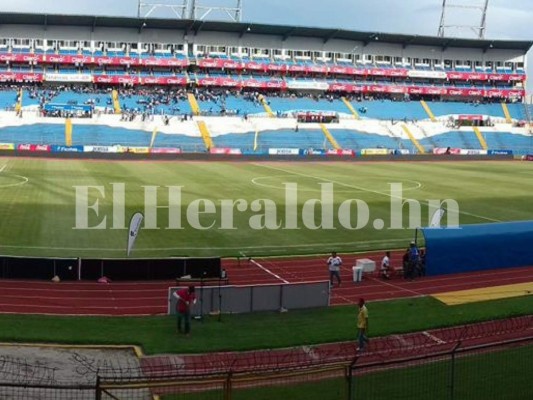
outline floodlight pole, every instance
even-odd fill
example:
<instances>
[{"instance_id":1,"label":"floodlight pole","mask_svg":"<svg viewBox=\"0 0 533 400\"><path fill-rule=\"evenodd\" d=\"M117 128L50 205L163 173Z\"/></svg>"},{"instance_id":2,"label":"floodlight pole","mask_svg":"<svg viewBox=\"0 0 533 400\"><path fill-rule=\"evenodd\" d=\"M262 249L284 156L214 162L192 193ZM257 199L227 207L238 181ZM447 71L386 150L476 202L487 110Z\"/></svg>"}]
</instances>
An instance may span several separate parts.
<instances>
[{"instance_id":1,"label":"floodlight pole","mask_svg":"<svg viewBox=\"0 0 533 400\"><path fill-rule=\"evenodd\" d=\"M189 0L182 0L181 4L176 0L176 4L166 4L148 0L139 0L138 5L137 16L140 20L140 18L147 18L156 11L163 9L172 12L176 18L181 19L185 19L187 16L187 11L189 8Z\"/></svg>"},{"instance_id":2,"label":"floodlight pole","mask_svg":"<svg viewBox=\"0 0 533 400\"><path fill-rule=\"evenodd\" d=\"M444 37L446 28L469 28L475 33L478 39L484 39L486 28L486 18L489 0L483 0L483 4L479 3L475 4L469 4L464 0L460 3L451 3L447 0L443 0L442 5L442 10L438 33L438 37ZM470 24L469 25L447 24L447 19L449 17L446 11L453 8L460 9L471 9L480 11L481 17L480 25L478 26Z\"/></svg>"}]
</instances>

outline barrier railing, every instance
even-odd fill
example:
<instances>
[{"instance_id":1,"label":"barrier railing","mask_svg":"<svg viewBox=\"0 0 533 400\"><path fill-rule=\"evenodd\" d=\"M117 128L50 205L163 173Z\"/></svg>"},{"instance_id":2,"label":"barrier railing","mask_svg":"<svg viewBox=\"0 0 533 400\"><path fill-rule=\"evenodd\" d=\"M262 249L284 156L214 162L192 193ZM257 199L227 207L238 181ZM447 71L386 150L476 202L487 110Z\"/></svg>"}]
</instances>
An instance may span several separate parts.
<instances>
[{"instance_id":1,"label":"barrier railing","mask_svg":"<svg viewBox=\"0 0 533 400\"><path fill-rule=\"evenodd\" d=\"M357 352L355 343L337 343L313 346L308 345L287 349L232 353L226 352L190 355L163 356L142 361L139 366L115 367L104 365L92 377L86 377L88 383L81 385L77 382L59 382L42 365L24 366L25 374L7 379L9 373L21 368L9 368L8 361L0 371L0 397L18 400L31 398L50 399L151 399L160 396L165 399L220 399L255 398L258 390L264 395L267 390L270 398L282 398L290 393L290 400L310 399L313 393L320 393L320 399L373 400L388 398L412 400L434 398L466 398L473 400L492 398L529 398L531 391L529 366L533 351L533 315L511 319L415 333L372 339L367 352ZM447 338L445 343L436 342L435 337Z\"/></svg>"}]
</instances>

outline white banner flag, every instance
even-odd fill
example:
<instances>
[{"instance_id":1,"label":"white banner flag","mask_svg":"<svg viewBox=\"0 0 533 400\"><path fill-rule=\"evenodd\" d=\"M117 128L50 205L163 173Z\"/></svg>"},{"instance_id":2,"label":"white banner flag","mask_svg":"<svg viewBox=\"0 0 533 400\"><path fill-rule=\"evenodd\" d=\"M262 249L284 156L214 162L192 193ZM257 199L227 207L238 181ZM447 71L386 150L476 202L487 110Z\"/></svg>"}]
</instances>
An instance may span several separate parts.
<instances>
[{"instance_id":1,"label":"white banner flag","mask_svg":"<svg viewBox=\"0 0 533 400\"><path fill-rule=\"evenodd\" d=\"M438 208L440 209L436 210L431 219L429 226L431 228L440 228L441 226L440 224L441 220L445 213L445 210L441 208Z\"/></svg>"},{"instance_id":2,"label":"white banner flag","mask_svg":"<svg viewBox=\"0 0 533 400\"><path fill-rule=\"evenodd\" d=\"M131 219L128 233L128 237L127 256L129 256L134 246L134 244L140 230L142 221L144 217L142 213L138 212L133 215Z\"/></svg>"}]
</instances>

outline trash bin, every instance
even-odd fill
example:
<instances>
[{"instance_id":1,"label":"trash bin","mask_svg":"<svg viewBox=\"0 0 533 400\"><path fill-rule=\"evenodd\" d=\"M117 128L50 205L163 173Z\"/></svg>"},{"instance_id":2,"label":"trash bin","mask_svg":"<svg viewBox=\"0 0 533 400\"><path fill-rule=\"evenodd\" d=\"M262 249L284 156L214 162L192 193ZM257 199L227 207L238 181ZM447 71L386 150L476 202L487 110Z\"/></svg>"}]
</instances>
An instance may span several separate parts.
<instances>
[{"instance_id":1,"label":"trash bin","mask_svg":"<svg viewBox=\"0 0 533 400\"><path fill-rule=\"evenodd\" d=\"M363 271L363 267L359 267L355 266L352 268L353 272L353 281L356 282L360 282L362 281Z\"/></svg>"}]
</instances>

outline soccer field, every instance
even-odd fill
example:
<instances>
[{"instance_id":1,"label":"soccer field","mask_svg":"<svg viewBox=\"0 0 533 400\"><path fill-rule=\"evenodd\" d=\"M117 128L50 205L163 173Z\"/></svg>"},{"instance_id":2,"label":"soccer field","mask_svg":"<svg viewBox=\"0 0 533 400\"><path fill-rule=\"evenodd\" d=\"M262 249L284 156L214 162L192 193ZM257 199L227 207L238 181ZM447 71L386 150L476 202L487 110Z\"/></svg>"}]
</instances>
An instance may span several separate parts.
<instances>
[{"instance_id":1,"label":"soccer field","mask_svg":"<svg viewBox=\"0 0 533 400\"><path fill-rule=\"evenodd\" d=\"M343 252L404 247L414 236L414 226L408 226L408 205L403 206L403 229L392 229L391 211L396 203L408 198L419 200L421 225L427 226L431 213L428 209L428 200L454 199L459 207L458 217L460 224L485 223L533 219L531 196L533 185L533 164L524 162L390 162L368 163L339 162L317 163L291 162L123 162L1 158L0 163L0 252L5 255L72 257L125 257L129 217L136 211L145 212L145 223L139 235L133 255L139 257L190 256L289 255L335 251ZM402 194L391 193L392 184L401 185ZM368 206L368 221L363 216L362 202ZM325 200L313 208L312 199Z\"/></svg>"}]
</instances>

